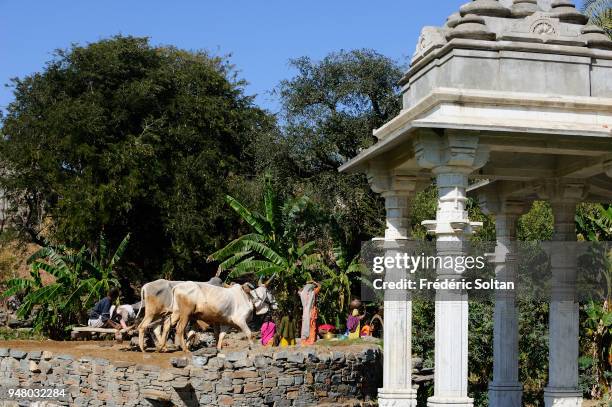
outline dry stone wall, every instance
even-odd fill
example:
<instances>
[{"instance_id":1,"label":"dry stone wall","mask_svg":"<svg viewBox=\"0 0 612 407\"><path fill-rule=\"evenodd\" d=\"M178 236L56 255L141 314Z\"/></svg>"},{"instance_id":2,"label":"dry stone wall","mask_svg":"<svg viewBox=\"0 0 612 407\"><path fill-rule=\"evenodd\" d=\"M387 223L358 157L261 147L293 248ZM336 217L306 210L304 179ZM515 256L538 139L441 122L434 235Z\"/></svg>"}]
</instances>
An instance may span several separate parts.
<instances>
[{"instance_id":1,"label":"dry stone wall","mask_svg":"<svg viewBox=\"0 0 612 407\"><path fill-rule=\"evenodd\" d=\"M373 401L382 379L382 353L376 345L356 351L349 351L308 348L299 348L234 352L225 354L207 353L195 354L189 358L177 358L173 360L174 367L163 368L140 364L117 362L87 357L76 359L69 355L55 355L49 352L26 352L16 349L0 348L0 387L33 386L67 386L69 393L68 400L44 405L79 406L272 406L358 405L363 406L376 405ZM29 405L3 401L2 406Z\"/></svg>"}]
</instances>

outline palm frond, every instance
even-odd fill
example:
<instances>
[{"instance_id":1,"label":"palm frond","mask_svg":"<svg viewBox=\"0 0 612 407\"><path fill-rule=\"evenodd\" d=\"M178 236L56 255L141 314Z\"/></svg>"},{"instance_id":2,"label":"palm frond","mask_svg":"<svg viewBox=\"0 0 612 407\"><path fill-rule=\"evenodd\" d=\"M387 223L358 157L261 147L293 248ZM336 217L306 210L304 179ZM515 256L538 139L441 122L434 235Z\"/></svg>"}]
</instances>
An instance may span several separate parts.
<instances>
[{"instance_id":1,"label":"palm frond","mask_svg":"<svg viewBox=\"0 0 612 407\"><path fill-rule=\"evenodd\" d=\"M590 18L590 22L600 27L612 38L612 0L584 0L583 5L583 12Z\"/></svg>"},{"instance_id":2,"label":"palm frond","mask_svg":"<svg viewBox=\"0 0 612 407\"><path fill-rule=\"evenodd\" d=\"M35 305L48 306L58 297L58 293L62 290L63 286L57 282L43 287L30 293L25 297L21 306L18 310L17 315L20 318L27 318L31 312Z\"/></svg>"},{"instance_id":3,"label":"palm frond","mask_svg":"<svg viewBox=\"0 0 612 407\"><path fill-rule=\"evenodd\" d=\"M42 261L36 260L32 265L32 270L37 271L42 270L55 277L59 279L65 278L65 272L60 268Z\"/></svg>"},{"instance_id":4,"label":"palm frond","mask_svg":"<svg viewBox=\"0 0 612 407\"><path fill-rule=\"evenodd\" d=\"M64 309L75 303L81 303L83 297L87 292L91 292L94 288L96 279L94 278L90 278L88 279L82 280L75 290L74 289L67 298L61 304L60 308Z\"/></svg>"},{"instance_id":5,"label":"palm frond","mask_svg":"<svg viewBox=\"0 0 612 407\"><path fill-rule=\"evenodd\" d=\"M108 253L108 248L106 238L104 234L105 233L100 233L99 237L98 250L98 257L102 263L105 259L107 259Z\"/></svg>"},{"instance_id":6,"label":"palm frond","mask_svg":"<svg viewBox=\"0 0 612 407\"><path fill-rule=\"evenodd\" d=\"M93 282L93 285L89 290L85 298L84 303L85 304L93 304L93 303L100 295L100 294L104 292L103 280L98 280Z\"/></svg>"},{"instance_id":7,"label":"palm frond","mask_svg":"<svg viewBox=\"0 0 612 407\"><path fill-rule=\"evenodd\" d=\"M602 225L607 228L612 228L612 205L607 208L606 208L602 205L598 205L598 209L600 217L600 221Z\"/></svg>"},{"instance_id":8,"label":"palm frond","mask_svg":"<svg viewBox=\"0 0 612 407\"><path fill-rule=\"evenodd\" d=\"M320 254L316 253L305 256L304 255L301 259L302 264L303 268L310 270L321 266L322 262L322 258Z\"/></svg>"},{"instance_id":9,"label":"palm frond","mask_svg":"<svg viewBox=\"0 0 612 407\"><path fill-rule=\"evenodd\" d=\"M367 272L367 267L357 259L354 259L346 270L346 274L361 273Z\"/></svg>"},{"instance_id":10,"label":"palm frond","mask_svg":"<svg viewBox=\"0 0 612 407\"><path fill-rule=\"evenodd\" d=\"M248 251L239 252L234 255L235 256L230 257L224 261L219 264L217 273L221 273L222 272L230 269L235 265L246 259L245 258L253 252L251 251L246 250Z\"/></svg>"},{"instance_id":11,"label":"palm frond","mask_svg":"<svg viewBox=\"0 0 612 407\"><path fill-rule=\"evenodd\" d=\"M269 269L271 268L282 269L281 267L269 261L265 260L260 260L250 259L242 262L234 267L233 271L235 271L240 274L245 274L250 272L259 274L263 270Z\"/></svg>"},{"instance_id":12,"label":"palm frond","mask_svg":"<svg viewBox=\"0 0 612 407\"><path fill-rule=\"evenodd\" d=\"M281 267L277 266L270 266L272 267L264 268L262 269L257 272L257 276L261 278L264 277L269 277L276 276L282 273L285 270Z\"/></svg>"},{"instance_id":13,"label":"palm frond","mask_svg":"<svg viewBox=\"0 0 612 407\"><path fill-rule=\"evenodd\" d=\"M53 247L47 246L49 247L43 247L31 255L27 260L27 264L30 264L36 260L41 259L48 257L51 252L53 251Z\"/></svg>"},{"instance_id":14,"label":"palm frond","mask_svg":"<svg viewBox=\"0 0 612 407\"><path fill-rule=\"evenodd\" d=\"M242 217L249 225L255 229L258 233L263 234L269 229L262 220L263 220L261 216L257 216L244 206L238 201L234 198L228 195L227 194L226 200L232 209Z\"/></svg>"},{"instance_id":15,"label":"palm frond","mask_svg":"<svg viewBox=\"0 0 612 407\"><path fill-rule=\"evenodd\" d=\"M332 216L330 220L330 233L332 238L333 244L332 250L334 255L334 259L339 268L344 269L342 268L346 267L349 255L345 236L343 231L337 219Z\"/></svg>"},{"instance_id":16,"label":"palm frond","mask_svg":"<svg viewBox=\"0 0 612 407\"><path fill-rule=\"evenodd\" d=\"M308 254L310 254L315 247L316 246L316 242L315 241L311 241L307 243L299 247L298 246L297 254L298 256L302 256Z\"/></svg>"},{"instance_id":17,"label":"palm frond","mask_svg":"<svg viewBox=\"0 0 612 407\"><path fill-rule=\"evenodd\" d=\"M243 244L245 249L251 250L258 253L266 259L278 266L287 267L287 260L270 248L264 244L256 241L247 240L243 242Z\"/></svg>"},{"instance_id":18,"label":"palm frond","mask_svg":"<svg viewBox=\"0 0 612 407\"><path fill-rule=\"evenodd\" d=\"M68 273L70 269L67 263L66 262L64 255L54 251L53 251L48 255L49 263L53 264L58 271L59 272L63 274L64 274Z\"/></svg>"},{"instance_id":19,"label":"palm frond","mask_svg":"<svg viewBox=\"0 0 612 407\"><path fill-rule=\"evenodd\" d=\"M112 269L119 261L125 252L129 243L131 235L129 232L123 239L117 248L110 261L109 266Z\"/></svg>"},{"instance_id":20,"label":"palm frond","mask_svg":"<svg viewBox=\"0 0 612 407\"><path fill-rule=\"evenodd\" d=\"M264 203L266 218L270 226L274 234L279 226L280 218L280 208L278 204L278 197L272 183L272 179L270 175L266 174L265 178Z\"/></svg>"},{"instance_id":21,"label":"palm frond","mask_svg":"<svg viewBox=\"0 0 612 407\"><path fill-rule=\"evenodd\" d=\"M8 288L1 295L0 293L0 298L6 298L21 292L27 290L31 289L35 287L35 281L21 278L16 278L10 280L6 283Z\"/></svg>"},{"instance_id":22,"label":"palm frond","mask_svg":"<svg viewBox=\"0 0 612 407\"><path fill-rule=\"evenodd\" d=\"M262 242L264 239L260 234L252 233L241 236L234 240L221 249L213 253L208 257L208 261L221 261L226 259L231 256L233 256L237 253L244 251L243 242L247 240L250 240L258 242Z\"/></svg>"}]
</instances>

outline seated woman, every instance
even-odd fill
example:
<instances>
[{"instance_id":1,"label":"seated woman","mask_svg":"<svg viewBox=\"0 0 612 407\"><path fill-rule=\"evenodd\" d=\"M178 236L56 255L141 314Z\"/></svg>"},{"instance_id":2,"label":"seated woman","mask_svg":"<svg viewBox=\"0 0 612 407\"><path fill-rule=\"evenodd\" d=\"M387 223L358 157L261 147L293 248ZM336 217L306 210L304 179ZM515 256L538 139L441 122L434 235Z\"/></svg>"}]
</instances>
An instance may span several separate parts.
<instances>
[{"instance_id":1,"label":"seated woman","mask_svg":"<svg viewBox=\"0 0 612 407\"><path fill-rule=\"evenodd\" d=\"M373 330L373 328L371 324L367 324L367 322L361 329L360 337L368 337L372 336Z\"/></svg>"},{"instance_id":2,"label":"seated woman","mask_svg":"<svg viewBox=\"0 0 612 407\"><path fill-rule=\"evenodd\" d=\"M353 309L352 314L348 317L347 322L348 339L359 339L360 335L360 325L361 321L366 315L359 315L359 311L357 309Z\"/></svg>"},{"instance_id":3,"label":"seated woman","mask_svg":"<svg viewBox=\"0 0 612 407\"><path fill-rule=\"evenodd\" d=\"M279 346L283 347L292 346L296 346L296 328L295 321L289 316L282 317L277 335Z\"/></svg>"},{"instance_id":4,"label":"seated woman","mask_svg":"<svg viewBox=\"0 0 612 407\"><path fill-rule=\"evenodd\" d=\"M107 296L98 301L90 313L88 323L88 327L99 328L106 328L108 327L116 329L120 329L121 325L112 321L111 318L111 308L119 296L119 288L111 288L108 292Z\"/></svg>"},{"instance_id":5,"label":"seated woman","mask_svg":"<svg viewBox=\"0 0 612 407\"><path fill-rule=\"evenodd\" d=\"M261 344L264 346L273 346L274 342L274 338L276 331L276 325L272 320L270 314L267 314L264 319L264 322L261 327Z\"/></svg>"}]
</instances>

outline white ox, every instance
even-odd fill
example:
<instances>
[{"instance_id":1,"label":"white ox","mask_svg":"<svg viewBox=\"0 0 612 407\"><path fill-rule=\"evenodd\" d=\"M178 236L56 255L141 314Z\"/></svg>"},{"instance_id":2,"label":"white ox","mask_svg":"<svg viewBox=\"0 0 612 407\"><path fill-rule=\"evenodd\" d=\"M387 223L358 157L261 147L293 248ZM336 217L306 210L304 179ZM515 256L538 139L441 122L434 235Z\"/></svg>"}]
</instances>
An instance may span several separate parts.
<instances>
[{"instance_id":1,"label":"white ox","mask_svg":"<svg viewBox=\"0 0 612 407\"><path fill-rule=\"evenodd\" d=\"M172 312L173 288L185 282L181 281L172 281L160 279L144 284L141 289L141 306L136 317L140 314L140 310L144 307L145 312L143 320L138 326L139 336L139 347L144 353L144 338L145 330L155 321L161 318L165 318ZM163 334L161 331L161 326L157 326L154 330L158 349L160 349L160 344L163 338ZM222 285L222 280L214 276L207 284L218 285ZM200 285L205 283L196 283Z\"/></svg>"},{"instance_id":2,"label":"white ox","mask_svg":"<svg viewBox=\"0 0 612 407\"><path fill-rule=\"evenodd\" d=\"M173 288L173 302L171 318L164 323L164 333L160 349L164 349L170 326L176 325L176 337L183 351L188 351L184 337L185 328L191 317L211 325L220 326L220 333L217 340L217 348L221 349L224 336L231 326L239 328L246 336L251 347L253 343L250 330L247 324L251 319L254 313L260 315L267 313L270 308L276 309L276 301L268 289L267 282L254 289L249 285L234 285L230 287L220 287L207 284L199 284L191 282L182 283Z\"/></svg>"}]
</instances>

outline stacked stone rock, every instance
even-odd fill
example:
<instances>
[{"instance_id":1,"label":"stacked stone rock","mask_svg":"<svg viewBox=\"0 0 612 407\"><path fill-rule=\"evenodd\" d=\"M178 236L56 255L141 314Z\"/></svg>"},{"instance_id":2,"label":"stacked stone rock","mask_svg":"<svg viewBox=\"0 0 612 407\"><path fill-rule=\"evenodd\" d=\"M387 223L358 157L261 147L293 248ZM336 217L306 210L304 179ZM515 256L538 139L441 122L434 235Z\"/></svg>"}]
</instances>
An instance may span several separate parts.
<instances>
[{"instance_id":1,"label":"stacked stone rock","mask_svg":"<svg viewBox=\"0 0 612 407\"><path fill-rule=\"evenodd\" d=\"M356 352L328 351L308 349L260 353L237 352L225 354L195 354L190 359L178 358L172 362L176 366L167 368L93 358L75 359L68 355L54 355L49 352L26 352L15 349L0 349L0 387L31 386L68 386L71 401L58 402L58 405L83 406L140 406L163 405L186 406L210 405L231 406L311 406L320 404L373 406L382 375L382 353L376 345ZM2 406L11 406L6 401Z\"/></svg>"}]
</instances>

